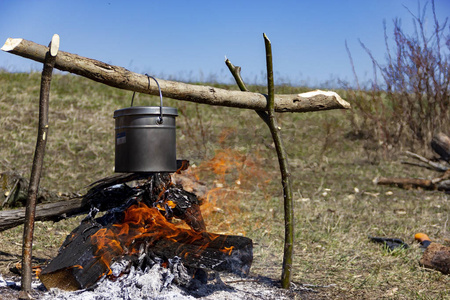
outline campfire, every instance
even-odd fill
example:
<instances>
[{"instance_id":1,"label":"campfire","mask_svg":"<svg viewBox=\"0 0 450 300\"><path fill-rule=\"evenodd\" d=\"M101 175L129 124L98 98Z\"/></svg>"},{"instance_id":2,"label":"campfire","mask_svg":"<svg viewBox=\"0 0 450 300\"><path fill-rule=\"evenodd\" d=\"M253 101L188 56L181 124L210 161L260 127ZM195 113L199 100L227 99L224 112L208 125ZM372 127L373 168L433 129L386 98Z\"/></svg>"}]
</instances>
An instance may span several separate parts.
<instances>
[{"instance_id":1,"label":"campfire","mask_svg":"<svg viewBox=\"0 0 450 300\"><path fill-rule=\"evenodd\" d=\"M179 259L191 277L199 276L209 270L231 272L245 277L249 272L253 256L253 247L251 239L241 236L214 234L207 231L200 209L200 202L196 195L174 184L169 173L135 173L117 175L94 183L82 200L91 204L92 209L88 216L67 237L60 249L58 255L39 273L39 278L47 289L55 287L66 290L75 290L89 288L101 279L106 277L112 280L128 272L133 268L147 269L157 264L167 268L170 260ZM107 211L103 216L95 217L99 211ZM176 219L179 224L174 224Z\"/></svg>"}]
</instances>

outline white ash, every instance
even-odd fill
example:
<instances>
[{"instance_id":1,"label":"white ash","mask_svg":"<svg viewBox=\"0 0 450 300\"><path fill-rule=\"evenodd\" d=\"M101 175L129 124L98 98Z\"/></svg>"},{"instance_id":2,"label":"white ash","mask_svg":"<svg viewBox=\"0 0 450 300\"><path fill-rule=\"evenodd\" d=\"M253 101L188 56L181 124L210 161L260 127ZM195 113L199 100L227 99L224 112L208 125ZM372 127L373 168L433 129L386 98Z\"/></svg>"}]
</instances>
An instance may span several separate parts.
<instances>
[{"instance_id":1,"label":"white ash","mask_svg":"<svg viewBox=\"0 0 450 300\"><path fill-rule=\"evenodd\" d=\"M56 289L52 289L42 295L39 299L46 300L116 300L153 299L157 300L176 299L184 300L189 299L219 300L232 299L290 299L294 296L293 291L287 291L276 287L275 283L269 280L255 279L244 279L235 275L222 274L222 279L217 272L212 272L208 275L203 271L204 277L196 275L201 280L193 279L181 262L179 258L170 259L168 268L163 268L159 262L143 271L134 267L129 268L128 273L119 277L114 281L107 279L103 279L93 288L71 292ZM126 263L115 263L111 267L117 275L126 269ZM299 295L294 292L299 298L306 295Z\"/></svg>"},{"instance_id":2,"label":"white ash","mask_svg":"<svg viewBox=\"0 0 450 300\"><path fill-rule=\"evenodd\" d=\"M83 290L72 292L67 292L57 289L52 289L39 299L82 300L101 300L146 299L195 299L194 297L186 295L178 286L166 283L165 277L168 277L168 270L156 264L145 272L136 270L132 267L129 274L123 276L114 281L106 279L102 281L92 290Z\"/></svg>"},{"instance_id":3,"label":"white ash","mask_svg":"<svg viewBox=\"0 0 450 300\"><path fill-rule=\"evenodd\" d=\"M21 285L21 283L20 281L8 280L3 278L1 274L0 275L0 288L6 288L6 287L14 289L20 289ZM32 289L36 289L37 290L41 289L42 285L41 283L36 281L32 281L31 285Z\"/></svg>"},{"instance_id":4,"label":"white ash","mask_svg":"<svg viewBox=\"0 0 450 300\"><path fill-rule=\"evenodd\" d=\"M88 289L71 292L58 289L52 289L46 292L42 284L38 281L33 281L33 299L48 300L104 300L108 299L117 300L153 299L157 300L180 299L226 300L231 299L264 299L269 300L282 299L308 299L308 293L315 290L298 288L287 290L280 289L274 281L268 278L242 278L236 275L225 273L212 272L208 274L205 270L197 269L193 277L194 270L189 270L181 263L181 259L177 257L168 260L168 268L162 267L162 260L143 256L138 260L148 266L145 270L134 267L127 257L112 264L111 268L114 275L122 274L114 280L103 278L95 286ZM15 280L5 280L0 274L0 299L17 299L21 284ZM150 258L152 262L148 265Z\"/></svg>"}]
</instances>

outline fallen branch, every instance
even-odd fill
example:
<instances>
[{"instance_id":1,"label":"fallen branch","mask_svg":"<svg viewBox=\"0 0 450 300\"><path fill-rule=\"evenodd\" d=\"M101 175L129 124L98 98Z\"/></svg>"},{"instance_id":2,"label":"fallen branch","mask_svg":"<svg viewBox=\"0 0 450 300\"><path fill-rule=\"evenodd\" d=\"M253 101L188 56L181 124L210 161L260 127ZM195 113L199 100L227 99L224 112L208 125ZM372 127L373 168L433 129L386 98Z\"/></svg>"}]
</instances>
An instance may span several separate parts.
<instances>
[{"instance_id":1,"label":"fallen branch","mask_svg":"<svg viewBox=\"0 0 450 300\"><path fill-rule=\"evenodd\" d=\"M427 168L433 170L440 172L445 172L450 169L449 168L449 167L437 162L432 161L424 157L412 152L406 150L405 155L407 156L416 159L423 163L413 163L405 161L401 163L414 165Z\"/></svg>"},{"instance_id":2,"label":"fallen branch","mask_svg":"<svg viewBox=\"0 0 450 300\"><path fill-rule=\"evenodd\" d=\"M413 178L389 178L381 177L374 180L375 183L379 185L385 185L396 186L404 189L423 188L421 189L431 190L450 191L450 180L447 179L438 181L436 180L423 179Z\"/></svg>"},{"instance_id":3,"label":"fallen branch","mask_svg":"<svg viewBox=\"0 0 450 300\"><path fill-rule=\"evenodd\" d=\"M66 52L59 51L56 60L55 68L86 77L90 79L113 87L154 95L159 95L159 91L156 85L149 86L147 76L132 72L122 67L110 65L99 61ZM257 110L267 110L268 96L263 94L250 92L233 91L207 86L195 85L165 80L157 79L164 96L169 98L213 105L243 108ZM335 92L319 90L300 94L275 95L275 112L305 112L338 109L350 109L350 104L344 100ZM8 38L1 50L40 62L44 62L45 54L48 50L48 47L23 39Z\"/></svg>"},{"instance_id":4,"label":"fallen branch","mask_svg":"<svg viewBox=\"0 0 450 300\"><path fill-rule=\"evenodd\" d=\"M74 199L70 200L57 202L52 203L40 204L36 206L35 221L53 221L55 222L72 216L89 212L90 207L82 204L82 199ZM3 210L0 211L0 232L23 224L25 221L25 208L19 208L21 209Z\"/></svg>"},{"instance_id":5,"label":"fallen branch","mask_svg":"<svg viewBox=\"0 0 450 300\"><path fill-rule=\"evenodd\" d=\"M444 173L440 176L432 179L404 178L386 178L382 177L374 179L374 183L380 185L388 185L395 186L406 189L419 188L429 190L436 190L445 191L446 193L450 193L450 167L447 161L450 154L450 138L442 133L438 133L433 138L431 145L432 149L440 156L442 163L440 162L433 161L413 152L406 151L405 155L419 162L402 161L403 164L407 164L422 167Z\"/></svg>"},{"instance_id":6,"label":"fallen branch","mask_svg":"<svg viewBox=\"0 0 450 300\"><path fill-rule=\"evenodd\" d=\"M6 171L4 172L0 172L0 179L3 183L0 187L0 206L2 210L6 209L22 207L26 206L28 188L29 186L29 181L19 174L11 171ZM71 198L78 196L76 195L62 194L47 190L47 189L40 186L37 195L37 204L51 203L68 200ZM0 221L1 223L1 216Z\"/></svg>"}]
</instances>

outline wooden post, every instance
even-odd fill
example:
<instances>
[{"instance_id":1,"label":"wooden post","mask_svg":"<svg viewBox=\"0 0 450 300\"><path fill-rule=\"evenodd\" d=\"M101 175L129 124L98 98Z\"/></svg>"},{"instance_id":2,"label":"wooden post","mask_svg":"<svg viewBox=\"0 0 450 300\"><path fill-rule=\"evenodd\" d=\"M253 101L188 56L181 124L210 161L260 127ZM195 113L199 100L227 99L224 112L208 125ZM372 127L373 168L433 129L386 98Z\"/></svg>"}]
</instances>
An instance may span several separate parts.
<instances>
[{"instance_id":1,"label":"wooden post","mask_svg":"<svg viewBox=\"0 0 450 300\"><path fill-rule=\"evenodd\" d=\"M288 289L292 278L293 249L294 235L294 224L293 201L293 197L290 179L290 175L286 153L275 117L274 90L272 55L271 44L267 36L264 34L266 53L267 74L269 99L268 106L269 108L267 112L268 116L268 125L273 138L278 158L282 178L282 182L284 203L284 220L285 234L284 249L281 284L283 288Z\"/></svg>"},{"instance_id":2,"label":"wooden post","mask_svg":"<svg viewBox=\"0 0 450 300\"><path fill-rule=\"evenodd\" d=\"M288 167L287 156L282 141L276 121L274 113L274 93L273 70L271 45L269 40L264 33L264 38L266 49L267 77L268 79L268 103L267 105L268 111L256 110L257 113L269 128L273 138L279 162L282 179L283 192L284 198L285 224L285 241L281 283L283 288L289 288L292 275L291 276L293 249L294 227L293 199L290 178L290 173ZM225 62L228 67L241 91L248 91L240 75L241 68L232 64L227 58Z\"/></svg>"},{"instance_id":3,"label":"wooden post","mask_svg":"<svg viewBox=\"0 0 450 300\"><path fill-rule=\"evenodd\" d=\"M31 299L30 293L31 289L32 268L31 263L34 226L36 207L37 193L39 186L45 152L46 143L48 136L48 116L49 96L52 73L55 63L57 54L59 49L59 37L56 33L52 38L45 59L41 79L41 83L39 107L39 116L38 135L32 167L28 192L23 239L22 258L22 275L20 299Z\"/></svg>"}]
</instances>

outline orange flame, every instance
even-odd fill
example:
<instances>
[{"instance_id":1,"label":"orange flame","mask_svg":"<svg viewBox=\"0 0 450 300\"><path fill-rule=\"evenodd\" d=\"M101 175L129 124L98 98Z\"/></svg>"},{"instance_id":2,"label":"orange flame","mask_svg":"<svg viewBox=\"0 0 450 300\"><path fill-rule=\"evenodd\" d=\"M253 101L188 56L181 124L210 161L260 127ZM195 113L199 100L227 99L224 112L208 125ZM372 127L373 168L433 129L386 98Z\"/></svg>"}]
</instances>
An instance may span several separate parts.
<instances>
[{"instance_id":1,"label":"orange flame","mask_svg":"<svg viewBox=\"0 0 450 300\"><path fill-rule=\"evenodd\" d=\"M234 248L234 246L229 246L231 247L224 247L223 249L219 249L220 251L227 254L227 255L231 255L232 251Z\"/></svg>"},{"instance_id":2,"label":"orange flame","mask_svg":"<svg viewBox=\"0 0 450 300\"><path fill-rule=\"evenodd\" d=\"M254 190L258 193L264 193L264 197L270 197L270 193L265 193L267 189L267 184L271 179L260 161L257 153L248 154L242 151L231 149L224 149L216 152L214 157L210 160L202 163L194 169L198 177L207 178L215 178L214 182L215 186L209 190L202 205L202 215L208 221L210 228L228 234L237 232L245 234L245 231L242 221L244 219L241 212L242 204L248 196L255 197ZM236 224L242 224L240 228L236 227ZM228 132L224 132L224 136L228 136Z\"/></svg>"},{"instance_id":3,"label":"orange flame","mask_svg":"<svg viewBox=\"0 0 450 300\"><path fill-rule=\"evenodd\" d=\"M143 203L139 203L128 208L124 213L124 218L122 222L100 230L91 237L93 244L97 245L96 255L109 267L114 256L137 253L143 240L150 247L159 240L165 239L181 243L195 243L195 250L185 251L179 254L181 258L199 254L208 247L208 242L213 241L219 235L197 232L178 227L165 219L163 215L166 206L172 208L176 205L170 200L163 203L158 203L156 207L150 208ZM255 153L249 155L236 150L225 149L216 152L215 156L209 161L203 163L191 170L198 179L200 173L205 174L212 173L218 176L215 187L208 192L206 200L202 206L203 213L209 214L218 219L213 221L214 226L222 231L230 231L230 224L242 224L242 218L240 214L241 200L249 194L248 190L255 189L264 189L270 178L256 158ZM234 246L219 248L224 253L231 256ZM220 211L224 214L210 214L214 211ZM233 229L245 234L245 229ZM112 273L109 268L108 274Z\"/></svg>"},{"instance_id":4,"label":"orange flame","mask_svg":"<svg viewBox=\"0 0 450 300\"><path fill-rule=\"evenodd\" d=\"M201 242L196 244L197 249L196 253L200 253L207 248L209 243L220 235L204 232L202 233L180 228L169 222L161 215L157 208L150 208L142 202L129 207L124 213L123 221L119 224L114 224L109 228L103 228L99 230L91 236L91 242L98 247L94 254L109 267L106 276L112 273L110 267L113 258L120 255L137 253L139 250L139 243L144 240L150 246L158 240L165 239L180 243L191 244L201 239ZM195 253L184 252L181 256L191 255Z\"/></svg>"}]
</instances>

